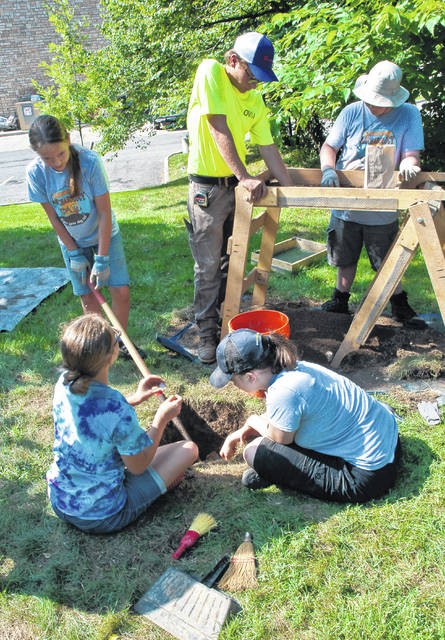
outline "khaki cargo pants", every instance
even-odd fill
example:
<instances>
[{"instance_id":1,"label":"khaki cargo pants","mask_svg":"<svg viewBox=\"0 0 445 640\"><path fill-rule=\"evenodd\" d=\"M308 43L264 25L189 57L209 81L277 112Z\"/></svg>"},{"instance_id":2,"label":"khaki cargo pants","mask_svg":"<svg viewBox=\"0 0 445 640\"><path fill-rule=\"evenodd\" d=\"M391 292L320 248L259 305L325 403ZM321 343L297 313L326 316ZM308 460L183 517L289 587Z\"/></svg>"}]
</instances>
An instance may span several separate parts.
<instances>
[{"instance_id":1,"label":"khaki cargo pants","mask_svg":"<svg viewBox=\"0 0 445 640\"><path fill-rule=\"evenodd\" d=\"M220 315L220 307L225 298L225 294L229 257L227 253L227 242L232 233L235 207L234 187L204 184L191 181L189 186L188 201L189 221L185 220L189 236L189 243L194 260L194 308L195 320L199 328L200 336L214 336L217 332Z\"/></svg>"}]
</instances>

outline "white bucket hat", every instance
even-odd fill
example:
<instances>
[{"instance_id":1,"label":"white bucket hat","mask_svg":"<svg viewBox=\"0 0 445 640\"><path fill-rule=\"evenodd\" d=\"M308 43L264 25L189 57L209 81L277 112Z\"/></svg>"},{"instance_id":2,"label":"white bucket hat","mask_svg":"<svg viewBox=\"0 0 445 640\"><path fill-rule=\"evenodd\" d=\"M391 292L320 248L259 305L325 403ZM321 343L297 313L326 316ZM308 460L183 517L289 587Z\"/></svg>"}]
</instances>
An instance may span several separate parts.
<instances>
[{"instance_id":1,"label":"white bucket hat","mask_svg":"<svg viewBox=\"0 0 445 640\"><path fill-rule=\"evenodd\" d=\"M376 64L366 76L360 76L359 80L354 87L353 92L359 99L374 106L387 107L397 107L403 104L408 98L410 94L400 83L403 75L400 67L392 62L385 60Z\"/></svg>"}]
</instances>

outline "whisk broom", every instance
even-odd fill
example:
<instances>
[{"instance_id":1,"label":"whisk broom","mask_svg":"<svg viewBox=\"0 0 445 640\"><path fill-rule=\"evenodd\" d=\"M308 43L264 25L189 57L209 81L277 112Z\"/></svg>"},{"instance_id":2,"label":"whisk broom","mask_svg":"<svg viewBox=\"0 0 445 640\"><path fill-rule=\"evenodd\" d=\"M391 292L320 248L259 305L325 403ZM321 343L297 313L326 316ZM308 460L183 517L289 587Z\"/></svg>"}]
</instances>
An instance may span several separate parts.
<instances>
[{"instance_id":1,"label":"whisk broom","mask_svg":"<svg viewBox=\"0 0 445 640\"><path fill-rule=\"evenodd\" d=\"M229 567L220 580L217 586L221 589L234 592L256 587L257 585L257 574L256 563L251 534L247 532L245 535L244 542L240 545L231 559Z\"/></svg>"},{"instance_id":2,"label":"whisk broom","mask_svg":"<svg viewBox=\"0 0 445 640\"><path fill-rule=\"evenodd\" d=\"M187 531L182 538L178 547L174 553L172 554L173 558L178 559L185 551L187 549L194 545L198 538L211 530L217 524L213 516L205 513L199 513L195 518Z\"/></svg>"}]
</instances>

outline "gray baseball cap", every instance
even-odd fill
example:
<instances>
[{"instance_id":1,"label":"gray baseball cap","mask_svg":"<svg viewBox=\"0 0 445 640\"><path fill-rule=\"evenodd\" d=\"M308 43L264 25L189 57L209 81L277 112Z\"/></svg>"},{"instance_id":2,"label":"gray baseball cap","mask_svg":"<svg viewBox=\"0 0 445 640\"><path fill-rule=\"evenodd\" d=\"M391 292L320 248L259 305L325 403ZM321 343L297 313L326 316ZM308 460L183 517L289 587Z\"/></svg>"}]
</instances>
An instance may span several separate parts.
<instances>
[{"instance_id":1,"label":"gray baseball cap","mask_svg":"<svg viewBox=\"0 0 445 640\"><path fill-rule=\"evenodd\" d=\"M271 353L269 342L262 334L250 329L239 329L224 337L224 338L219 344L216 351L217 366L210 377L210 381L211 385L217 388L222 388L229 382L234 374L239 374L253 369L262 364Z\"/></svg>"}]
</instances>

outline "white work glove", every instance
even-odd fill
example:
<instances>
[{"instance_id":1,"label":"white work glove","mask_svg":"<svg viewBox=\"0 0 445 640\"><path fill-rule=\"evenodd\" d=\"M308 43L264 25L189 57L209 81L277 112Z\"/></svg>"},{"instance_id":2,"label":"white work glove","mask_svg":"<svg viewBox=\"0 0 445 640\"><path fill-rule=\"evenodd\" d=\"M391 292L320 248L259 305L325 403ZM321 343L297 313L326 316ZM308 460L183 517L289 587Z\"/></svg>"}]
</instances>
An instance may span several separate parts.
<instances>
[{"instance_id":1,"label":"white work glove","mask_svg":"<svg viewBox=\"0 0 445 640\"><path fill-rule=\"evenodd\" d=\"M83 253L81 249L78 248L74 250L68 250L69 264L71 270L80 280L83 285L87 283L87 273L90 266L89 260Z\"/></svg>"},{"instance_id":2,"label":"white work glove","mask_svg":"<svg viewBox=\"0 0 445 640\"><path fill-rule=\"evenodd\" d=\"M333 168L326 168L322 170L322 174L321 187L339 187L340 185L337 173Z\"/></svg>"},{"instance_id":3,"label":"white work glove","mask_svg":"<svg viewBox=\"0 0 445 640\"><path fill-rule=\"evenodd\" d=\"M413 179L421 172L421 168L419 166L411 164L410 158L404 158L401 162L399 168L399 176L402 181L405 182L409 181Z\"/></svg>"},{"instance_id":4,"label":"white work glove","mask_svg":"<svg viewBox=\"0 0 445 640\"><path fill-rule=\"evenodd\" d=\"M93 267L91 271L91 282L95 285L96 289L98 289L106 285L110 274L110 267L109 265L110 261L109 256L105 256L95 255Z\"/></svg>"}]
</instances>

